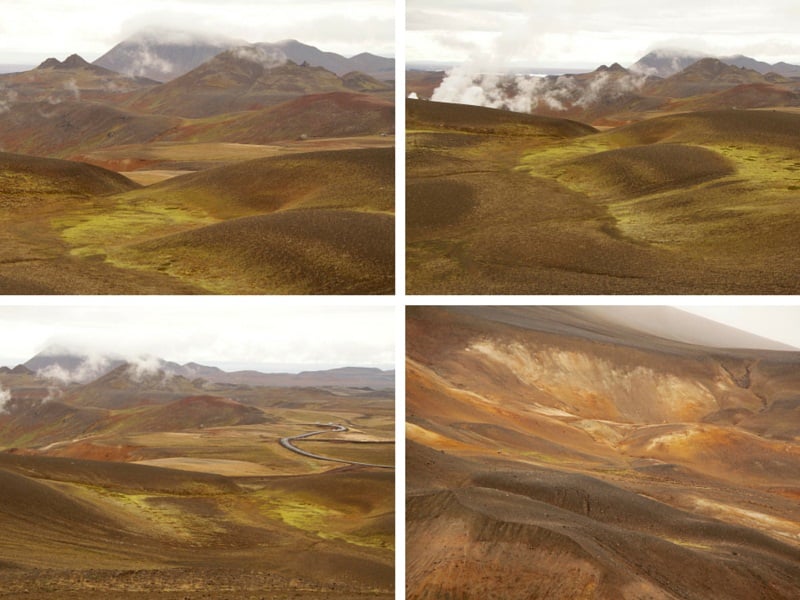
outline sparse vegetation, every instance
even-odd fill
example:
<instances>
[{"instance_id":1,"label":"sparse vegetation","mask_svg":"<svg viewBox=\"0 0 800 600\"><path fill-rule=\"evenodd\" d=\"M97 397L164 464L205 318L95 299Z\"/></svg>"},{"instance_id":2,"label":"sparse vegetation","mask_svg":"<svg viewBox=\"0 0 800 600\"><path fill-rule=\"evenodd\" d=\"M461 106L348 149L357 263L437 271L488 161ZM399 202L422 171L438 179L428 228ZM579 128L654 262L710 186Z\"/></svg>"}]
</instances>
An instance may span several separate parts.
<instances>
[{"instance_id":1,"label":"sparse vegetation","mask_svg":"<svg viewBox=\"0 0 800 600\"><path fill-rule=\"evenodd\" d=\"M410 293L575 293L579 294L734 293L795 293L798 284L788 275L799 265L791 232L799 226L793 188L798 185L798 114L778 111L719 111L663 116L600 132L565 121L488 109L432 102L408 101L407 284Z\"/></svg>"}]
</instances>

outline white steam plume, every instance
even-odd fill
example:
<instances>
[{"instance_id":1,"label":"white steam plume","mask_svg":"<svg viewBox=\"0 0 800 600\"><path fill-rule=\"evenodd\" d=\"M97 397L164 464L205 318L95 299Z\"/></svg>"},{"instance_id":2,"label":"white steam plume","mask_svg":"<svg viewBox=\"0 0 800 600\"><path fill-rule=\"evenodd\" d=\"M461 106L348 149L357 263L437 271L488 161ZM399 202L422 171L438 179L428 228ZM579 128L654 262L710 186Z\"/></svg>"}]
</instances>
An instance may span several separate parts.
<instances>
[{"instance_id":1,"label":"white steam plume","mask_svg":"<svg viewBox=\"0 0 800 600\"><path fill-rule=\"evenodd\" d=\"M135 382L140 382L145 378L159 374L163 366L161 360L154 356L144 355L128 359L129 365L127 369L127 373ZM172 375L164 372L164 380L166 380Z\"/></svg>"},{"instance_id":2,"label":"white steam plume","mask_svg":"<svg viewBox=\"0 0 800 600\"><path fill-rule=\"evenodd\" d=\"M72 94L74 100L80 101L80 91L74 78L72 78L63 84L64 89L68 92Z\"/></svg>"},{"instance_id":3,"label":"white steam plume","mask_svg":"<svg viewBox=\"0 0 800 600\"><path fill-rule=\"evenodd\" d=\"M542 106L552 110L565 111L572 107L586 109L602 100L613 99L640 89L647 76L641 73L613 75L608 71L598 71L589 78L579 79L573 76L546 77L526 75L504 75L478 72L472 63L465 63L449 71L440 85L433 93L431 100L506 109L511 111L529 113Z\"/></svg>"},{"instance_id":4,"label":"white steam plume","mask_svg":"<svg viewBox=\"0 0 800 600\"><path fill-rule=\"evenodd\" d=\"M11 399L11 392L0 385L0 413L4 413L6 409L6 405Z\"/></svg>"},{"instance_id":5,"label":"white steam plume","mask_svg":"<svg viewBox=\"0 0 800 600\"><path fill-rule=\"evenodd\" d=\"M271 69L281 66L286 63L287 58L284 52L277 48L267 47L260 45L254 45L252 46L242 46L231 50L234 56L240 59L261 65L267 69Z\"/></svg>"},{"instance_id":6,"label":"white steam plume","mask_svg":"<svg viewBox=\"0 0 800 600\"><path fill-rule=\"evenodd\" d=\"M37 376L64 384L77 383L84 383L95 379L107 371L110 364L110 359L104 356L96 355L94 356L88 356L75 368L71 370L63 367L59 364L53 364L37 371Z\"/></svg>"},{"instance_id":7,"label":"white steam plume","mask_svg":"<svg viewBox=\"0 0 800 600\"><path fill-rule=\"evenodd\" d=\"M155 71L165 76L170 76L173 72L175 68L172 63L152 52L148 45L144 45L137 49L136 53L132 56L132 64L125 74L133 76L142 76L151 71Z\"/></svg>"},{"instance_id":8,"label":"white steam plume","mask_svg":"<svg viewBox=\"0 0 800 600\"><path fill-rule=\"evenodd\" d=\"M7 89L2 85L0 83L0 115L11 110L12 105L17 101L18 94L15 90L11 89Z\"/></svg>"}]
</instances>

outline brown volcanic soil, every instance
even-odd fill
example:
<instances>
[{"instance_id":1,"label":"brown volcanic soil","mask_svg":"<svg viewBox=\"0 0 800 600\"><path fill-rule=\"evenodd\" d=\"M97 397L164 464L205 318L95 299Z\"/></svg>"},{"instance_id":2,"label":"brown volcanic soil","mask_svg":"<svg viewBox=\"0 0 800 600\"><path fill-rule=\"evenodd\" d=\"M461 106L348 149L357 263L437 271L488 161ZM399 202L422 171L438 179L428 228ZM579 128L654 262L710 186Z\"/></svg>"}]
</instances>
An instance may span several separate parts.
<instances>
[{"instance_id":1,"label":"brown volcanic soil","mask_svg":"<svg viewBox=\"0 0 800 600\"><path fill-rule=\"evenodd\" d=\"M574 122L487 109L409 100L407 154L407 292L418 294L514 294L795 293L798 281L786 274L795 271L794 233L800 225L794 206L796 190L800 189L798 115L773 111L716 111L660 117L599 133Z\"/></svg>"},{"instance_id":2,"label":"brown volcanic soil","mask_svg":"<svg viewBox=\"0 0 800 600\"><path fill-rule=\"evenodd\" d=\"M490 109L467 105L406 99L407 129L433 128L475 133L560 138L574 137L596 132L591 126L576 121Z\"/></svg>"},{"instance_id":3,"label":"brown volcanic soil","mask_svg":"<svg viewBox=\"0 0 800 600\"><path fill-rule=\"evenodd\" d=\"M735 173L733 165L718 154L701 147L673 144L659 144L651 146L635 146L600 152L565 163L566 171L565 177L576 182L598 183L616 197L630 197L681 188L726 176Z\"/></svg>"},{"instance_id":4,"label":"brown volcanic soil","mask_svg":"<svg viewBox=\"0 0 800 600\"><path fill-rule=\"evenodd\" d=\"M86 196L119 193L140 187L124 176L109 170L83 163L27 156L0 151L0 176L2 183L0 190L0 201L5 209L22 203L22 195L33 191L39 195L68 194Z\"/></svg>"},{"instance_id":5,"label":"brown volcanic soil","mask_svg":"<svg viewBox=\"0 0 800 600\"><path fill-rule=\"evenodd\" d=\"M0 141L6 150L28 154L66 158L93 149L152 141L164 132L179 125L180 119L158 115L146 115L129 112L117 107L98 102L64 102L53 106L46 102L14 105L12 109L0 115L0 126L2 130Z\"/></svg>"},{"instance_id":6,"label":"brown volcanic soil","mask_svg":"<svg viewBox=\"0 0 800 600\"><path fill-rule=\"evenodd\" d=\"M798 352L720 350L666 340L612 325L576 308L518 307L414 308L407 312L407 581L409 598L693 598L794 598L800 575L800 512L784 482L798 480L800 456L796 438L774 439L749 432L732 423L709 425L702 421L721 409L760 415L766 421L783 419L783 398L799 397Z\"/></svg>"},{"instance_id":7,"label":"brown volcanic soil","mask_svg":"<svg viewBox=\"0 0 800 600\"><path fill-rule=\"evenodd\" d=\"M295 210L232 220L130 248L124 259L133 262L146 261L151 254L168 257L171 273L188 279L204 264L206 269L205 279L213 285L216 278L221 282L219 291L230 292L237 290L252 293L383 294L393 291L394 253L394 220L391 215L340 210Z\"/></svg>"},{"instance_id":8,"label":"brown volcanic soil","mask_svg":"<svg viewBox=\"0 0 800 600\"><path fill-rule=\"evenodd\" d=\"M331 92L324 94L311 94L269 108L241 113L234 113L223 119L217 118L187 122L175 131L162 136L163 140L220 141L232 141L250 144L264 144L280 140L315 138L377 135L394 131L394 103L369 94L345 92Z\"/></svg>"}]
</instances>

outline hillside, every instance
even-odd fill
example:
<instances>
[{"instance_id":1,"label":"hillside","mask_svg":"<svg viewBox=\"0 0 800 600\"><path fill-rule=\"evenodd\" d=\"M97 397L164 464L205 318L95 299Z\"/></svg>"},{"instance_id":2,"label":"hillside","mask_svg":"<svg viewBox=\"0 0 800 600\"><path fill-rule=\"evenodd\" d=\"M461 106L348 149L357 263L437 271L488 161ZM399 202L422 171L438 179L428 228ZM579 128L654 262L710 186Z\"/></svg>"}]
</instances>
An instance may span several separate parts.
<instances>
[{"instance_id":1,"label":"hillside","mask_svg":"<svg viewBox=\"0 0 800 600\"><path fill-rule=\"evenodd\" d=\"M160 137L167 140L230 142L253 144L265 144L282 140L303 140L314 138L384 135L394 131L394 106L392 102L373 95L348 92L331 92L322 94L310 94L267 108L200 120L194 120Z\"/></svg>"},{"instance_id":2,"label":"hillside","mask_svg":"<svg viewBox=\"0 0 800 600\"><path fill-rule=\"evenodd\" d=\"M0 115L0 139L7 150L31 155L66 158L91 149L105 148L134 143L151 142L164 132L177 126L180 122L176 118L157 115L145 115L135 114L123 109L96 102L83 101L77 102L66 101L53 105L46 103L27 103L15 105L13 109ZM128 168L136 167L134 162L129 161Z\"/></svg>"},{"instance_id":3,"label":"hillside","mask_svg":"<svg viewBox=\"0 0 800 600\"><path fill-rule=\"evenodd\" d=\"M23 208L42 203L52 198L59 198L63 196L84 197L95 195L106 195L135 189L139 186L120 174L88 164L54 159L40 158L4 152L0 152L0 205L6 208Z\"/></svg>"},{"instance_id":4,"label":"hillside","mask_svg":"<svg viewBox=\"0 0 800 600\"><path fill-rule=\"evenodd\" d=\"M657 81L647 84L645 92L650 94L671 97L686 97L704 94L744 84L768 83L767 79L760 73L751 69L726 64L719 59L711 58L704 58L693 63L679 72L661 81Z\"/></svg>"},{"instance_id":5,"label":"hillside","mask_svg":"<svg viewBox=\"0 0 800 600\"><path fill-rule=\"evenodd\" d=\"M407 474L408 598L431 598L449 595L472 599L501 593L506 598L652 597L749 598L754 594L791 599L800 568L796 498L799 491L790 485L800 471L797 428L777 429L787 416L787 401L800 391L796 368L800 352L716 348L655 337L642 330L619 309L616 324L581 307L419 307L409 311L407 322ZM715 325L705 322L711 336Z\"/></svg>"},{"instance_id":6,"label":"hillside","mask_svg":"<svg viewBox=\"0 0 800 600\"><path fill-rule=\"evenodd\" d=\"M335 74L321 67L303 66L286 60L282 54L266 50L259 46L246 46L223 52L200 66L180 77L146 92L137 98L132 105L134 109L152 113L196 118L244 110L252 110L281 103L305 95L341 91L349 91L343 80Z\"/></svg>"}]
</instances>

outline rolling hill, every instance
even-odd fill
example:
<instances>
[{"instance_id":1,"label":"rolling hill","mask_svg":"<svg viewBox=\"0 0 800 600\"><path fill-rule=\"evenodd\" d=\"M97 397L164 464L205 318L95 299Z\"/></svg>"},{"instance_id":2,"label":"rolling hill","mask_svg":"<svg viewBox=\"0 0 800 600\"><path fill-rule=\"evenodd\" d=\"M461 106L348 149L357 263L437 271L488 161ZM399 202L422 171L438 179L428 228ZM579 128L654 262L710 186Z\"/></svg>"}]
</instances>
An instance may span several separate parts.
<instances>
[{"instance_id":1,"label":"rolling hill","mask_svg":"<svg viewBox=\"0 0 800 600\"><path fill-rule=\"evenodd\" d=\"M791 231L798 226L794 202L798 187L797 114L787 110L719 110L666 114L599 131L576 121L513 113L509 111L428 101L407 100L407 290L412 293L638 293L790 293L795 287L783 270L796 262Z\"/></svg>"}]
</instances>

